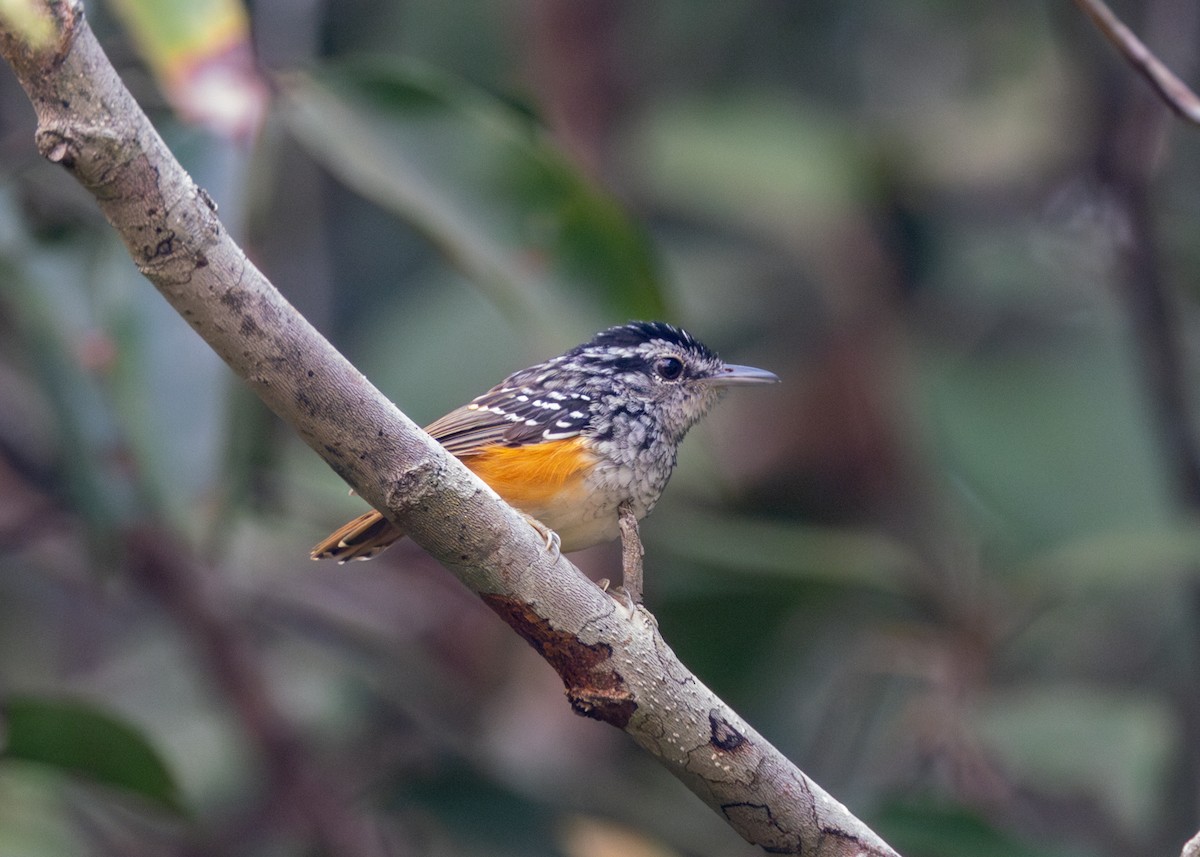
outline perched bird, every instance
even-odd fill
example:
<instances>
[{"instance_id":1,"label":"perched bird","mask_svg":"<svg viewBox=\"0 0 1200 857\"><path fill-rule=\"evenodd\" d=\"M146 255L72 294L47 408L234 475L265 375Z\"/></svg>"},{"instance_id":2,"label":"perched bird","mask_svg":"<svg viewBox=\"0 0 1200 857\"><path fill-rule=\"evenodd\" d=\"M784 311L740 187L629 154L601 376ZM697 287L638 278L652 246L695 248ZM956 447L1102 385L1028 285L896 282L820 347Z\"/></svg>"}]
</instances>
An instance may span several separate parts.
<instances>
[{"instance_id":1,"label":"perched bird","mask_svg":"<svg viewBox=\"0 0 1200 857\"><path fill-rule=\"evenodd\" d=\"M607 329L564 354L512 374L490 390L428 426L425 430L509 503L532 520L550 543L570 553L618 537L619 508L624 507L639 521L653 509L674 469L678 447L685 434L716 402L729 386L778 382L773 372L723 363L716 353L684 331L663 322L635 322ZM312 549L312 559L371 559L406 534L374 509L340 527Z\"/></svg>"}]
</instances>

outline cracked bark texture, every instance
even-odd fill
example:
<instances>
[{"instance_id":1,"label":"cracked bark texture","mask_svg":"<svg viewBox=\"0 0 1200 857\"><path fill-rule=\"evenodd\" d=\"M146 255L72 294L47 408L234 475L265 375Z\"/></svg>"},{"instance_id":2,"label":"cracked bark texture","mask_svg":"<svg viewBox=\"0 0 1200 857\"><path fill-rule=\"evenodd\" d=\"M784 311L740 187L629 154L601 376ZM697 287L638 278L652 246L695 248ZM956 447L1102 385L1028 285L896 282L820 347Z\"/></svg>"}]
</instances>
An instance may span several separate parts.
<instances>
[{"instance_id":1,"label":"cracked bark texture","mask_svg":"<svg viewBox=\"0 0 1200 857\"><path fill-rule=\"evenodd\" d=\"M39 52L0 28L0 51L16 72L38 115L37 148L90 190L142 273L242 379L366 500L384 512L480 596L558 671L574 711L620 727L729 822L740 835L768 852L820 855L895 855L878 836L779 753L681 664L644 608L630 612L561 557L549 555L540 536L514 511L401 413L300 316L248 260L221 225L212 202L177 163L119 79L87 25L79 2L48 2L57 30L57 42Z\"/></svg>"}]
</instances>

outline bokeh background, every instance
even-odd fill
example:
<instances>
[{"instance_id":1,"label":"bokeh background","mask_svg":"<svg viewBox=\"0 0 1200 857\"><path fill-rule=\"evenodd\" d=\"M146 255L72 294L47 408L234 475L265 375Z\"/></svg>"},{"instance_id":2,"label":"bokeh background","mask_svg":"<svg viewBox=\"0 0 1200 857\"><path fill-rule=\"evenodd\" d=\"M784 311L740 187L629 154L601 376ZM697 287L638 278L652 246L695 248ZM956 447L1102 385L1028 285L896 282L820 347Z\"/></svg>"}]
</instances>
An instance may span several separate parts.
<instances>
[{"instance_id":1,"label":"bokeh background","mask_svg":"<svg viewBox=\"0 0 1200 857\"><path fill-rule=\"evenodd\" d=\"M784 384L732 394L688 439L667 496L646 523L647 601L682 660L800 766L906 855L1174 855L1200 825L1200 455L1197 433L1200 132L1177 122L1070 3L1039 3L544 0L201 3L88 3L89 19L129 86L258 266L407 414L426 423L518 369L631 317L681 323L731 360L776 370ZM757 853L618 732L570 713L556 675L496 617L409 542L366 564L313 565L307 548L363 504L261 405L144 282L86 194L35 152L33 114L10 72L0 72L0 695L0 855L506 855L703 857ZM1115 8L1184 79L1195 78L1198 9L1186 0L1145 0ZM616 576L611 546L574 557L593 578Z\"/></svg>"}]
</instances>

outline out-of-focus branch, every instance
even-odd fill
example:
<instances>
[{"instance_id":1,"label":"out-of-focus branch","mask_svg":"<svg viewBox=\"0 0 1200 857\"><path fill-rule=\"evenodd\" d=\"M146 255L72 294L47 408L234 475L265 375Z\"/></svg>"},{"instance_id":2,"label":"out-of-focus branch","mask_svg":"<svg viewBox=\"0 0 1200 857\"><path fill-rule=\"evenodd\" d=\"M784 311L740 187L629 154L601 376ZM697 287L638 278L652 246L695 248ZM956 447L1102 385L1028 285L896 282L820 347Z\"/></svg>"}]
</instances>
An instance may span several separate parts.
<instances>
[{"instance_id":1,"label":"out-of-focus branch","mask_svg":"<svg viewBox=\"0 0 1200 857\"><path fill-rule=\"evenodd\" d=\"M549 126L575 160L594 176L603 176L608 165L614 117L622 99L622 85L616 70L615 36L623 10L623 0L592 0L584 4L572 0L536 0L528 5L527 19L521 20L523 35L527 42L528 72L540 96L539 103L545 110Z\"/></svg>"},{"instance_id":2,"label":"out-of-focus branch","mask_svg":"<svg viewBox=\"0 0 1200 857\"><path fill-rule=\"evenodd\" d=\"M1200 124L1200 98L1145 46L1141 41L1111 10L1102 0L1075 0L1076 5L1089 17L1136 71L1149 81L1151 85L1171 109L1182 118L1194 124Z\"/></svg>"},{"instance_id":3,"label":"out-of-focus branch","mask_svg":"<svg viewBox=\"0 0 1200 857\"><path fill-rule=\"evenodd\" d=\"M314 839L326 853L340 857L381 857L385 853L378 832L365 820L348 809L347 795L339 793L337 778L319 766L306 749L299 734L268 692L268 685L253 648L242 627L229 612L229 601L214 590L218 582L191 563L184 548L162 531L141 530L132 533L126 542L133 576L145 590L155 596L192 642L211 678L236 711L239 721L265 762L269 816L294 828L311 830Z\"/></svg>"},{"instance_id":4,"label":"out-of-focus branch","mask_svg":"<svg viewBox=\"0 0 1200 857\"><path fill-rule=\"evenodd\" d=\"M724 818L741 836L771 852L839 857L896 855L880 838L780 754L680 663L645 610L629 611L587 579L563 557L547 553L542 539L519 515L399 411L298 314L246 258L217 219L214 205L171 155L116 74L84 21L79 3L60 0L46 4L56 24L56 37L48 47L35 49L0 27L0 53L13 66L38 115L37 145L45 156L69 171L93 195L143 273L239 376L365 499L384 512L479 595L559 672L575 711L620 727ZM184 617L192 597L164 600ZM223 649L206 639L210 661L223 664ZM261 704L244 688L247 718ZM151 565L159 571L174 569L161 556ZM276 756L288 749L271 740L266 749ZM201 642L217 626L197 630ZM247 672L239 680L260 681ZM286 771L286 758L273 761Z\"/></svg>"}]
</instances>

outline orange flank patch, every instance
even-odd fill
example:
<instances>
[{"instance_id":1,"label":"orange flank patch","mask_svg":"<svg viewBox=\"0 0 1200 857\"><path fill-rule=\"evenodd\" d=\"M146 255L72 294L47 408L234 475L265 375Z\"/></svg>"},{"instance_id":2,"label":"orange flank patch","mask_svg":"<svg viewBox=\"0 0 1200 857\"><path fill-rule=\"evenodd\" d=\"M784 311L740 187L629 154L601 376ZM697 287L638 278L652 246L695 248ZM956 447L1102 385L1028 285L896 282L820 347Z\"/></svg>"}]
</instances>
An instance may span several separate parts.
<instances>
[{"instance_id":1,"label":"orange flank patch","mask_svg":"<svg viewBox=\"0 0 1200 857\"><path fill-rule=\"evenodd\" d=\"M582 438L574 437L566 440L537 443L519 447L489 446L472 455L463 457L462 462L509 503L521 510L550 505L563 493L579 486L595 458L584 449Z\"/></svg>"}]
</instances>

